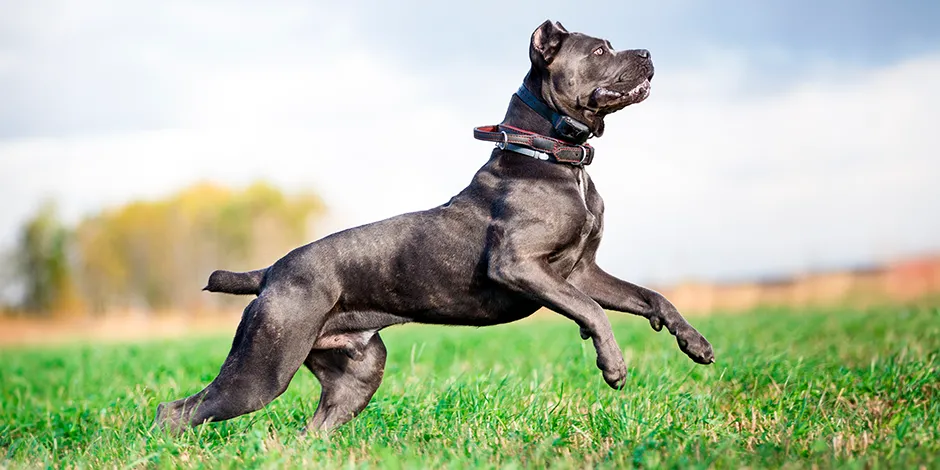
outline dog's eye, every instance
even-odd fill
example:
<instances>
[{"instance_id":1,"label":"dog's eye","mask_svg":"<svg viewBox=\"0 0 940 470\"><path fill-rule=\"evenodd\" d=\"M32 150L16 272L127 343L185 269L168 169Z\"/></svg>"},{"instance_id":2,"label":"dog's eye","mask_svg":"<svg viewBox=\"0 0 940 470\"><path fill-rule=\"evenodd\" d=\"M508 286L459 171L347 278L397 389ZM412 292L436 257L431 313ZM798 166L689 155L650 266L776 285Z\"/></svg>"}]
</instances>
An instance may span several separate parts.
<instances>
[{"instance_id":1,"label":"dog's eye","mask_svg":"<svg viewBox=\"0 0 940 470\"><path fill-rule=\"evenodd\" d=\"M594 55L599 56L603 55L605 52L605 50L603 46L596 48L593 52Z\"/></svg>"}]
</instances>

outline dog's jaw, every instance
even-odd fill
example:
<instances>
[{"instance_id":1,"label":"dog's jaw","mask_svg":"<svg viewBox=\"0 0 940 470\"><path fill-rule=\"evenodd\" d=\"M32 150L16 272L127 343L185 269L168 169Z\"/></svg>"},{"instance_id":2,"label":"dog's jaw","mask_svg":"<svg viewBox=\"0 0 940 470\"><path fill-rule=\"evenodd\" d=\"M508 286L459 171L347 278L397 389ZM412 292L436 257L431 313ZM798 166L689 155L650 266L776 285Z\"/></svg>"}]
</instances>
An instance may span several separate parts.
<instances>
[{"instance_id":1,"label":"dog's jaw","mask_svg":"<svg viewBox=\"0 0 940 470\"><path fill-rule=\"evenodd\" d=\"M622 109L627 106L639 103L643 101L649 96L651 87L649 79L645 79L633 88L624 92L606 87L599 87L595 89L591 95L589 102L598 108L598 111L607 114Z\"/></svg>"},{"instance_id":2,"label":"dog's jaw","mask_svg":"<svg viewBox=\"0 0 940 470\"><path fill-rule=\"evenodd\" d=\"M646 78L629 90L621 91L614 89L616 85L598 87L588 96L586 106L578 97L578 104L581 114L591 129L594 137L602 137L605 128L604 123L605 117L630 105L642 102L650 95L650 80Z\"/></svg>"}]
</instances>

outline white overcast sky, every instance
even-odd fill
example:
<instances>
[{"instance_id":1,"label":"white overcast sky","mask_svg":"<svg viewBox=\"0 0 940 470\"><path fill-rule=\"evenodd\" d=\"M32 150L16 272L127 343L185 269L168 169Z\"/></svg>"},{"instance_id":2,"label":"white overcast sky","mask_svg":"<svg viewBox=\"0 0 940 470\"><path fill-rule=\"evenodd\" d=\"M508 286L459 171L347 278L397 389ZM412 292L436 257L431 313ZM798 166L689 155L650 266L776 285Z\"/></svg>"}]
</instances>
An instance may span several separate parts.
<instances>
[{"instance_id":1,"label":"white overcast sky","mask_svg":"<svg viewBox=\"0 0 940 470\"><path fill-rule=\"evenodd\" d=\"M240 186L262 178L290 190L315 190L330 206L329 229L334 230L440 204L465 186L493 146L471 139L472 126L497 123L526 71L529 34L545 18L561 21L568 29L608 38L616 48L650 48L657 71L648 101L608 118L606 136L592 141L598 153L590 172L606 202L606 231L599 262L619 276L642 282L671 282L686 279L731 279L864 264L940 249L940 7L938 2L810 1L732 2L728 1L460 3L448 2L318 2L310 0L255 2L0 0L0 250L12 249L20 223L46 199L56 200L67 221L133 200L160 197L201 180Z\"/></svg>"}]
</instances>

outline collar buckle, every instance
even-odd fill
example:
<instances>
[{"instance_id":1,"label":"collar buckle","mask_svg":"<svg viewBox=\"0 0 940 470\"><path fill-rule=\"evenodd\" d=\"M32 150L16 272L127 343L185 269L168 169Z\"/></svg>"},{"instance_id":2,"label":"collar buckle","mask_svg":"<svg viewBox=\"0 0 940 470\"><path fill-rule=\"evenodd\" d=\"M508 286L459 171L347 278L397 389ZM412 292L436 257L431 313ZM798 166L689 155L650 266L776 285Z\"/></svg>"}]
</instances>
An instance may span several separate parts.
<instances>
[{"instance_id":1,"label":"collar buckle","mask_svg":"<svg viewBox=\"0 0 940 470\"><path fill-rule=\"evenodd\" d=\"M496 147L502 150L505 150L508 144L508 134L503 130L500 131L500 132L502 139L502 140L496 143Z\"/></svg>"}]
</instances>

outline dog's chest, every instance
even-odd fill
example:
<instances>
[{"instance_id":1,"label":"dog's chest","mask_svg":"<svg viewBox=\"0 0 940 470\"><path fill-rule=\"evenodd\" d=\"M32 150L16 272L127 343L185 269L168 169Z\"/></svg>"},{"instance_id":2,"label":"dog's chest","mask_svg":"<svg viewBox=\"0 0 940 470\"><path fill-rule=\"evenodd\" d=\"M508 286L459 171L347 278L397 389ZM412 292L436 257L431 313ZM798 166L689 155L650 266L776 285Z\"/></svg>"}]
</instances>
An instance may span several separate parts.
<instances>
[{"instance_id":1,"label":"dog's chest","mask_svg":"<svg viewBox=\"0 0 940 470\"><path fill-rule=\"evenodd\" d=\"M599 209L596 207L592 207L588 197L590 185L590 180L587 172L583 167L576 170L576 175L580 199L584 207L584 218L580 234L582 242L586 241L591 235L596 227L598 216L594 213Z\"/></svg>"},{"instance_id":2,"label":"dog's chest","mask_svg":"<svg viewBox=\"0 0 940 470\"><path fill-rule=\"evenodd\" d=\"M590 243L599 235L599 223L601 215L596 203L596 194L589 193L586 179L579 200L580 210L569 212L568 237L562 247L550 260L552 267L560 273L570 273L580 260L584 258L595 244Z\"/></svg>"}]
</instances>

